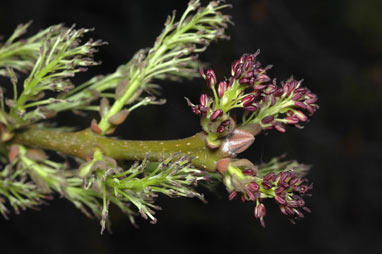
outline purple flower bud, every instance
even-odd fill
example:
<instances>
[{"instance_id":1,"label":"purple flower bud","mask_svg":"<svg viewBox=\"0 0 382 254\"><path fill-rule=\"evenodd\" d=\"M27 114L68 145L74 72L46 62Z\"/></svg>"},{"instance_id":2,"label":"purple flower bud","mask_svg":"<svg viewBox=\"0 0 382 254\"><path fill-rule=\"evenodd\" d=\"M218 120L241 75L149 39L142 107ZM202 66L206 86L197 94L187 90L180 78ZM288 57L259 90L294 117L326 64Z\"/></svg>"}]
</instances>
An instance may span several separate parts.
<instances>
[{"instance_id":1,"label":"purple flower bud","mask_svg":"<svg viewBox=\"0 0 382 254\"><path fill-rule=\"evenodd\" d=\"M297 92L296 94L296 91L292 97L292 100L297 101L304 96L304 92Z\"/></svg>"},{"instance_id":2,"label":"purple flower bud","mask_svg":"<svg viewBox=\"0 0 382 254\"><path fill-rule=\"evenodd\" d=\"M294 215L294 213L293 208L292 210L289 206L285 206L285 210L287 214L288 215L292 215L290 216Z\"/></svg>"},{"instance_id":3,"label":"purple flower bud","mask_svg":"<svg viewBox=\"0 0 382 254\"><path fill-rule=\"evenodd\" d=\"M264 181L270 181L274 180L275 174L274 172L270 172L264 177Z\"/></svg>"},{"instance_id":4,"label":"purple flower bud","mask_svg":"<svg viewBox=\"0 0 382 254\"><path fill-rule=\"evenodd\" d=\"M261 122L264 124L268 124L272 122L274 119L274 117L272 116L267 116L263 118Z\"/></svg>"},{"instance_id":5,"label":"purple flower bud","mask_svg":"<svg viewBox=\"0 0 382 254\"><path fill-rule=\"evenodd\" d=\"M290 83L287 82L283 84L283 88L285 91L285 96L288 97L289 96L291 92Z\"/></svg>"},{"instance_id":6,"label":"purple flower bud","mask_svg":"<svg viewBox=\"0 0 382 254\"><path fill-rule=\"evenodd\" d=\"M268 86L264 84L259 84L255 86L254 85L254 90L257 91L262 90Z\"/></svg>"},{"instance_id":7,"label":"purple flower bud","mask_svg":"<svg viewBox=\"0 0 382 254\"><path fill-rule=\"evenodd\" d=\"M252 76L249 80L248 85L252 86L252 84L253 86L255 82L255 78L253 77Z\"/></svg>"},{"instance_id":8,"label":"purple flower bud","mask_svg":"<svg viewBox=\"0 0 382 254\"><path fill-rule=\"evenodd\" d=\"M217 128L217 133L223 133L225 129L225 127L221 125Z\"/></svg>"},{"instance_id":9,"label":"purple flower bud","mask_svg":"<svg viewBox=\"0 0 382 254\"><path fill-rule=\"evenodd\" d=\"M308 110L309 115L312 115L315 111L315 110L312 106L308 104L306 107L307 112Z\"/></svg>"},{"instance_id":10,"label":"purple flower bud","mask_svg":"<svg viewBox=\"0 0 382 254\"><path fill-rule=\"evenodd\" d=\"M295 185L300 179L296 177L292 177L289 183L291 185Z\"/></svg>"},{"instance_id":11,"label":"purple flower bud","mask_svg":"<svg viewBox=\"0 0 382 254\"><path fill-rule=\"evenodd\" d=\"M247 71L249 72L245 73L244 77L249 79L253 77L253 71Z\"/></svg>"},{"instance_id":12,"label":"purple flower bud","mask_svg":"<svg viewBox=\"0 0 382 254\"><path fill-rule=\"evenodd\" d=\"M241 64L240 64L237 69L236 68L234 75L232 76L236 79L238 79L241 75L242 73Z\"/></svg>"},{"instance_id":13,"label":"purple flower bud","mask_svg":"<svg viewBox=\"0 0 382 254\"><path fill-rule=\"evenodd\" d=\"M258 82L263 83L269 82L271 79L268 75L264 74L262 74L258 77L257 81L258 79Z\"/></svg>"},{"instance_id":14,"label":"purple flower bud","mask_svg":"<svg viewBox=\"0 0 382 254\"><path fill-rule=\"evenodd\" d=\"M250 94L248 95L244 97L243 97L241 101L242 101L244 107L249 105L255 100L255 96L252 94Z\"/></svg>"},{"instance_id":15,"label":"purple flower bud","mask_svg":"<svg viewBox=\"0 0 382 254\"><path fill-rule=\"evenodd\" d=\"M280 196L276 195L275 197L275 201L280 204L282 205L286 205L287 202L282 198Z\"/></svg>"},{"instance_id":16,"label":"purple flower bud","mask_svg":"<svg viewBox=\"0 0 382 254\"><path fill-rule=\"evenodd\" d=\"M274 127L277 131L281 133L285 133L286 131L285 127L283 126L285 125L279 124L275 124Z\"/></svg>"},{"instance_id":17,"label":"purple flower bud","mask_svg":"<svg viewBox=\"0 0 382 254\"><path fill-rule=\"evenodd\" d=\"M211 114L210 119L211 120L213 121L214 120L220 116L221 116L223 112L221 109L217 109L219 110L216 110Z\"/></svg>"},{"instance_id":18,"label":"purple flower bud","mask_svg":"<svg viewBox=\"0 0 382 254\"><path fill-rule=\"evenodd\" d=\"M246 169L244 170L243 171L244 176L245 175L252 176L256 176L257 173L255 173L257 172L251 169Z\"/></svg>"},{"instance_id":19,"label":"purple flower bud","mask_svg":"<svg viewBox=\"0 0 382 254\"><path fill-rule=\"evenodd\" d=\"M211 69L210 69L206 71L206 74L205 74L208 87L210 87L210 88L216 84L217 82L216 76L213 70Z\"/></svg>"},{"instance_id":20,"label":"purple flower bud","mask_svg":"<svg viewBox=\"0 0 382 254\"><path fill-rule=\"evenodd\" d=\"M241 63L239 62L241 61L237 60L231 65L231 76L235 76L236 72L237 69L239 64Z\"/></svg>"},{"instance_id":21,"label":"purple flower bud","mask_svg":"<svg viewBox=\"0 0 382 254\"><path fill-rule=\"evenodd\" d=\"M282 172L280 177L280 181L283 182L287 182L291 179L292 173L290 172Z\"/></svg>"},{"instance_id":22,"label":"purple flower bud","mask_svg":"<svg viewBox=\"0 0 382 254\"><path fill-rule=\"evenodd\" d=\"M248 190L247 189L246 193L249 199L253 201L257 200L256 199L255 195L250 191Z\"/></svg>"},{"instance_id":23,"label":"purple flower bud","mask_svg":"<svg viewBox=\"0 0 382 254\"><path fill-rule=\"evenodd\" d=\"M219 97L223 97L224 94L227 89L228 85L226 81L221 81L218 86L218 95Z\"/></svg>"},{"instance_id":24,"label":"purple flower bud","mask_svg":"<svg viewBox=\"0 0 382 254\"><path fill-rule=\"evenodd\" d=\"M299 82L295 80L293 78L288 81L289 82L289 86L291 91L295 90L296 86L297 88L299 84Z\"/></svg>"},{"instance_id":25,"label":"purple flower bud","mask_svg":"<svg viewBox=\"0 0 382 254\"><path fill-rule=\"evenodd\" d=\"M276 86L274 85L268 85L267 87L263 92L268 95L273 93L276 89Z\"/></svg>"},{"instance_id":26,"label":"purple flower bud","mask_svg":"<svg viewBox=\"0 0 382 254\"><path fill-rule=\"evenodd\" d=\"M307 119L308 119L306 115L300 111L297 110L295 114L295 115L299 120L303 122L307 121Z\"/></svg>"},{"instance_id":27,"label":"purple flower bud","mask_svg":"<svg viewBox=\"0 0 382 254\"><path fill-rule=\"evenodd\" d=\"M303 102L297 101L294 103L295 107L302 109L306 109L306 106Z\"/></svg>"},{"instance_id":28,"label":"purple flower bud","mask_svg":"<svg viewBox=\"0 0 382 254\"><path fill-rule=\"evenodd\" d=\"M262 185L265 190L271 189L272 187L272 183L271 183L268 181L264 180L263 182L262 180Z\"/></svg>"},{"instance_id":29,"label":"purple flower bud","mask_svg":"<svg viewBox=\"0 0 382 254\"><path fill-rule=\"evenodd\" d=\"M293 116L288 116L284 118L287 120L287 124L292 124L290 125L297 124L299 122L298 118Z\"/></svg>"},{"instance_id":30,"label":"purple flower bud","mask_svg":"<svg viewBox=\"0 0 382 254\"><path fill-rule=\"evenodd\" d=\"M259 203L258 206L257 204L254 210L254 215L256 218L260 218L266 216L266 211L265 207L263 203Z\"/></svg>"},{"instance_id":31,"label":"purple flower bud","mask_svg":"<svg viewBox=\"0 0 382 254\"><path fill-rule=\"evenodd\" d=\"M200 97L200 104L205 107L207 107L208 102L208 98L207 94L202 94Z\"/></svg>"},{"instance_id":32,"label":"purple flower bud","mask_svg":"<svg viewBox=\"0 0 382 254\"><path fill-rule=\"evenodd\" d=\"M223 121L221 124L222 126L226 126L230 125L231 120L230 122L230 120L225 120L227 121Z\"/></svg>"},{"instance_id":33,"label":"purple flower bud","mask_svg":"<svg viewBox=\"0 0 382 254\"><path fill-rule=\"evenodd\" d=\"M236 191L234 191L230 193L228 197L229 200L232 200L237 196L238 192Z\"/></svg>"},{"instance_id":34,"label":"purple flower bud","mask_svg":"<svg viewBox=\"0 0 382 254\"><path fill-rule=\"evenodd\" d=\"M241 78L239 81L240 84L248 84L250 80L251 79L245 78Z\"/></svg>"},{"instance_id":35,"label":"purple flower bud","mask_svg":"<svg viewBox=\"0 0 382 254\"><path fill-rule=\"evenodd\" d=\"M255 182L250 182L247 187L249 191L253 192L257 192L259 189L259 185Z\"/></svg>"},{"instance_id":36,"label":"purple flower bud","mask_svg":"<svg viewBox=\"0 0 382 254\"><path fill-rule=\"evenodd\" d=\"M317 102L317 97L312 97L314 98L311 98L305 101L306 104L313 104Z\"/></svg>"},{"instance_id":37,"label":"purple flower bud","mask_svg":"<svg viewBox=\"0 0 382 254\"><path fill-rule=\"evenodd\" d=\"M294 112L292 110L288 110L286 113L287 116L294 116Z\"/></svg>"},{"instance_id":38,"label":"purple flower bud","mask_svg":"<svg viewBox=\"0 0 382 254\"><path fill-rule=\"evenodd\" d=\"M250 106L246 106L245 105L244 110L251 112L255 112L257 109L257 107L253 105L248 105Z\"/></svg>"},{"instance_id":39,"label":"purple flower bud","mask_svg":"<svg viewBox=\"0 0 382 254\"><path fill-rule=\"evenodd\" d=\"M280 97L284 92L284 89L280 87L281 88L277 88L273 95L276 97Z\"/></svg>"},{"instance_id":40,"label":"purple flower bud","mask_svg":"<svg viewBox=\"0 0 382 254\"><path fill-rule=\"evenodd\" d=\"M253 63L255 59L256 56L254 54L250 55L252 54L248 55L247 55L244 60L245 63Z\"/></svg>"},{"instance_id":41,"label":"purple flower bud","mask_svg":"<svg viewBox=\"0 0 382 254\"><path fill-rule=\"evenodd\" d=\"M279 187L275 189L275 193L278 195L282 193L285 189L284 187L280 186Z\"/></svg>"}]
</instances>

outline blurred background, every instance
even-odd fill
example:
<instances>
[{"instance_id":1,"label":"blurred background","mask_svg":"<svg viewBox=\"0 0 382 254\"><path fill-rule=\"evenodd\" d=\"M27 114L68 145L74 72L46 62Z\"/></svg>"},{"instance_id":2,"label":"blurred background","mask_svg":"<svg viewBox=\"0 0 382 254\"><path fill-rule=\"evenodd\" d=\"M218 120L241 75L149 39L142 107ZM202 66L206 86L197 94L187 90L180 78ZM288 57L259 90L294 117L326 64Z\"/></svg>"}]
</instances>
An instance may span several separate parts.
<instances>
[{"instance_id":1,"label":"blurred background","mask_svg":"<svg viewBox=\"0 0 382 254\"><path fill-rule=\"evenodd\" d=\"M197 200L159 198L158 203L164 209L157 214L158 222L155 226L138 218L139 229L135 229L118 209L111 209L112 232L101 235L98 221L89 219L68 202L58 197L39 211L24 211L19 215L11 214L9 222L0 217L0 253L126 253L130 252L151 253L281 253L381 253L382 247L382 194L382 152L382 0L293 1L269 0L228 0L235 6L226 12L232 15L235 25L227 30L232 39L214 44L200 57L214 68L220 79L228 75L231 62L245 53L251 53L261 48L259 59L264 65L274 64L269 75L283 81L292 75L297 79L304 79L304 84L318 95L320 108L303 130L289 128L285 134L273 133L257 137L253 146L243 155L257 163L285 153L288 157L313 166L308 177L314 183L313 196L306 201L313 212L295 225L291 224L272 202L267 202L266 229L262 228L253 216L253 205L229 200L223 187L213 193L203 189L210 204L206 205ZM91 37L109 42L109 46L103 46L96 58L104 63L77 77L76 81L80 82L94 75L110 73L121 64L127 62L138 49L151 46L161 30L166 17L175 8L179 14L186 8L187 0L93 1L36 0L32 1L2 0L0 11L0 35L9 36L17 24L34 20L29 35L55 23L77 24L77 27L96 27ZM164 106L150 106L134 112L117 134L126 138L141 139L173 139L189 136L200 130L199 122L185 103L184 95L196 102L201 92L206 91L204 79L197 79L180 83L163 82L163 96L169 102ZM87 125L90 120L77 117L69 119L69 115L60 115L61 124Z\"/></svg>"}]
</instances>

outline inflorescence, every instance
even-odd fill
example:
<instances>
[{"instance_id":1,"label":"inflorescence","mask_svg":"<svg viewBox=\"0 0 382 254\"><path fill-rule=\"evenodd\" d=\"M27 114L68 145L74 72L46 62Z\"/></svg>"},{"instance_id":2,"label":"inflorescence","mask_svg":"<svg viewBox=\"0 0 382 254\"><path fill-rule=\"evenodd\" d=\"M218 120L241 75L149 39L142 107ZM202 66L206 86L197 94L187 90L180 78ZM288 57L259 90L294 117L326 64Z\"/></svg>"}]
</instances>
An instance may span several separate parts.
<instances>
[{"instance_id":1,"label":"inflorescence","mask_svg":"<svg viewBox=\"0 0 382 254\"><path fill-rule=\"evenodd\" d=\"M210 148L218 148L222 143L222 138L233 136L232 132L238 124L231 115L233 109L243 109L241 126L252 124L260 125L263 130L275 130L282 133L286 132L286 125L302 128L301 123L306 121L318 109L317 96L308 89L301 86L302 81L297 81L292 77L278 85L275 79L270 78L267 71L273 67L269 65L264 67L257 60L259 50L253 54L245 54L239 59L232 63L230 77L225 80L218 82L215 72L211 69L205 71L201 69L200 73L205 80L213 95L201 94L200 99L200 104L194 105L187 99L189 105L194 113L201 116L201 126L207 135L206 142ZM274 168L280 172L271 171L264 175L257 175L257 167L241 169L229 161L228 167L221 172L224 176L224 182L229 193L230 201L240 193L242 202L250 201L256 203L254 213L255 217L260 219L261 225L264 226L265 207L262 201L265 198L273 198L279 206L282 213L288 215L294 223L295 218L303 218L301 210L310 211L302 198L313 186L306 184L307 179L301 178L302 174L298 175L285 164L276 163L279 167ZM297 164L295 168L307 168Z\"/></svg>"},{"instance_id":2,"label":"inflorescence","mask_svg":"<svg viewBox=\"0 0 382 254\"><path fill-rule=\"evenodd\" d=\"M276 203L279 207L281 212L289 217L293 224L295 219L299 219L304 217L302 211L310 212L309 208L305 206L305 202L303 196L310 195L306 193L312 188L312 184L308 184L306 179L298 176L296 173L291 170L283 171L278 173L270 172L263 177L257 175L256 171L248 169L243 170L244 178L241 172L238 174L233 173L237 170L231 169L225 178L227 189L230 192L228 198L231 200L241 193L241 202L252 202L256 203L254 210L254 216L259 219L262 226L265 227L264 218L266 214L266 209L262 199L270 198L274 199Z\"/></svg>"},{"instance_id":3,"label":"inflorescence","mask_svg":"<svg viewBox=\"0 0 382 254\"><path fill-rule=\"evenodd\" d=\"M268 130L273 129L283 133L286 125L301 127L300 123L309 120L307 115L311 116L318 108L317 101L317 96L308 89L301 86L302 81L297 81L292 77L278 86L276 80L269 77L267 71L273 66L262 67L261 63L256 59L259 54L259 50L253 54L245 54L239 59L233 62L231 66L231 77L226 80L218 82L214 71L210 69L206 71L201 70L201 75L206 81L207 85L212 91L213 95L212 97L205 94L200 95L200 104L196 105L187 100L194 113L201 116L201 123L203 130L209 135L207 140L212 146L220 138L229 135L237 124L233 122L233 117L230 116L231 110L238 108L244 110L242 121L242 125L253 123L260 124L263 129Z\"/></svg>"}]
</instances>

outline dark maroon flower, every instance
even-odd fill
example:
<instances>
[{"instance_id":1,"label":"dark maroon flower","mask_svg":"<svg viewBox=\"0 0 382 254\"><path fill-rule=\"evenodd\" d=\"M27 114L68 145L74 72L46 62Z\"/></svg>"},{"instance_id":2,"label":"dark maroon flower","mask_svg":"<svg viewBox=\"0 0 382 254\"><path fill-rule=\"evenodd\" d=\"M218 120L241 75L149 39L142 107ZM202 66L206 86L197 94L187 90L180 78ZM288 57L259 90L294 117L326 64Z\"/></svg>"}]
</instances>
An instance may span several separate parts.
<instances>
[{"instance_id":1,"label":"dark maroon flower","mask_svg":"<svg viewBox=\"0 0 382 254\"><path fill-rule=\"evenodd\" d=\"M303 92L297 92L296 94L296 91L292 97L292 100L297 101L303 97L305 93Z\"/></svg>"},{"instance_id":2,"label":"dark maroon flower","mask_svg":"<svg viewBox=\"0 0 382 254\"><path fill-rule=\"evenodd\" d=\"M226 126L230 125L231 121L232 120L225 120L227 121L223 121L221 124L222 126Z\"/></svg>"},{"instance_id":3,"label":"dark maroon flower","mask_svg":"<svg viewBox=\"0 0 382 254\"><path fill-rule=\"evenodd\" d=\"M273 188L272 187L272 183L268 181L264 180L262 183L263 188L266 190Z\"/></svg>"},{"instance_id":4,"label":"dark maroon flower","mask_svg":"<svg viewBox=\"0 0 382 254\"><path fill-rule=\"evenodd\" d=\"M205 74L208 87L210 87L210 89L213 85L214 87L217 82L217 79L215 73L212 69L210 69L206 71L206 74Z\"/></svg>"},{"instance_id":5,"label":"dark maroon flower","mask_svg":"<svg viewBox=\"0 0 382 254\"><path fill-rule=\"evenodd\" d=\"M228 85L226 81L221 81L220 83L219 81L218 90L218 95L219 97L223 97L224 94L227 89Z\"/></svg>"},{"instance_id":6,"label":"dark maroon flower","mask_svg":"<svg viewBox=\"0 0 382 254\"><path fill-rule=\"evenodd\" d=\"M243 97L241 101L242 101L244 107L250 105L255 99L255 95L251 94L248 95L244 97Z\"/></svg>"},{"instance_id":7,"label":"dark maroon flower","mask_svg":"<svg viewBox=\"0 0 382 254\"><path fill-rule=\"evenodd\" d=\"M237 196L238 192L236 191L234 191L230 193L228 197L229 200L232 200Z\"/></svg>"},{"instance_id":8,"label":"dark maroon flower","mask_svg":"<svg viewBox=\"0 0 382 254\"><path fill-rule=\"evenodd\" d=\"M285 133L286 131L285 127L283 126L285 125L279 124L275 124L274 126L275 130L276 130L281 133Z\"/></svg>"},{"instance_id":9,"label":"dark maroon flower","mask_svg":"<svg viewBox=\"0 0 382 254\"><path fill-rule=\"evenodd\" d=\"M261 225L265 228L265 226L264 219L263 219L266 215L266 209L263 203L258 203L255 208L254 210L254 214L255 218L259 218L260 220Z\"/></svg>"},{"instance_id":10,"label":"dark maroon flower","mask_svg":"<svg viewBox=\"0 0 382 254\"><path fill-rule=\"evenodd\" d=\"M264 181L272 181L275 177L276 176L274 172L270 172L264 177Z\"/></svg>"},{"instance_id":11,"label":"dark maroon flower","mask_svg":"<svg viewBox=\"0 0 382 254\"><path fill-rule=\"evenodd\" d=\"M317 102L317 97L313 97L309 99L304 102L308 104L313 104Z\"/></svg>"},{"instance_id":12,"label":"dark maroon flower","mask_svg":"<svg viewBox=\"0 0 382 254\"><path fill-rule=\"evenodd\" d=\"M256 176L257 175L256 171L255 171L251 169L247 169L243 170L243 173L246 175L252 176Z\"/></svg>"},{"instance_id":13,"label":"dark maroon flower","mask_svg":"<svg viewBox=\"0 0 382 254\"><path fill-rule=\"evenodd\" d=\"M309 115L311 115L315 112L315 108L308 104L306 107L307 112L308 110Z\"/></svg>"},{"instance_id":14,"label":"dark maroon flower","mask_svg":"<svg viewBox=\"0 0 382 254\"><path fill-rule=\"evenodd\" d=\"M226 128L222 125L220 125L217 129L217 133L223 133L225 129Z\"/></svg>"},{"instance_id":15,"label":"dark maroon flower","mask_svg":"<svg viewBox=\"0 0 382 254\"><path fill-rule=\"evenodd\" d=\"M256 182L250 182L247 187L249 191L253 192L257 192L258 191L260 187L259 186Z\"/></svg>"},{"instance_id":16,"label":"dark maroon flower","mask_svg":"<svg viewBox=\"0 0 382 254\"><path fill-rule=\"evenodd\" d=\"M269 95L275 92L276 90L276 86L274 85L268 85L266 89L265 88L263 92L265 92L263 93Z\"/></svg>"},{"instance_id":17,"label":"dark maroon flower","mask_svg":"<svg viewBox=\"0 0 382 254\"><path fill-rule=\"evenodd\" d=\"M295 115L299 120L303 122L306 121L308 120L306 119L308 119L306 115L300 111L296 111Z\"/></svg>"},{"instance_id":18,"label":"dark maroon flower","mask_svg":"<svg viewBox=\"0 0 382 254\"><path fill-rule=\"evenodd\" d=\"M282 198L278 195L276 195L275 198L276 202L280 204L280 205L284 205L288 203Z\"/></svg>"},{"instance_id":19,"label":"dark maroon flower","mask_svg":"<svg viewBox=\"0 0 382 254\"><path fill-rule=\"evenodd\" d=\"M248 105L250 106L245 106L243 109L250 112L254 112L257 111L257 107L253 105Z\"/></svg>"},{"instance_id":20,"label":"dark maroon flower","mask_svg":"<svg viewBox=\"0 0 382 254\"><path fill-rule=\"evenodd\" d=\"M299 121L297 117L292 116L288 116L284 118L287 120L287 124L289 124L293 125L298 123Z\"/></svg>"},{"instance_id":21,"label":"dark maroon flower","mask_svg":"<svg viewBox=\"0 0 382 254\"><path fill-rule=\"evenodd\" d=\"M306 109L306 105L302 102L298 101L297 100L294 104L296 108L305 109Z\"/></svg>"},{"instance_id":22,"label":"dark maroon flower","mask_svg":"<svg viewBox=\"0 0 382 254\"><path fill-rule=\"evenodd\" d=\"M207 107L208 101L208 96L206 94L202 94L200 97L200 104L206 107Z\"/></svg>"},{"instance_id":23,"label":"dark maroon flower","mask_svg":"<svg viewBox=\"0 0 382 254\"><path fill-rule=\"evenodd\" d=\"M274 117L272 116L267 116L263 118L261 122L264 124L268 124L272 122L274 119Z\"/></svg>"},{"instance_id":24,"label":"dark maroon flower","mask_svg":"<svg viewBox=\"0 0 382 254\"><path fill-rule=\"evenodd\" d=\"M211 113L210 120L212 120L212 121L216 119L220 116L221 116L223 112L221 109L217 109L219 110L215 110L212 114Z\"/></svg>"},{"instance_id":25,"label":"dark maroon flower","mask_svg":"<svg viewBox=\"0 0 382 254\"><path fill-rule=\"evenodd\" d=\"M262 90L267 87L265 84L259 84L255 86L254 85L254 90Z\"/></svg>"}]
</instances>

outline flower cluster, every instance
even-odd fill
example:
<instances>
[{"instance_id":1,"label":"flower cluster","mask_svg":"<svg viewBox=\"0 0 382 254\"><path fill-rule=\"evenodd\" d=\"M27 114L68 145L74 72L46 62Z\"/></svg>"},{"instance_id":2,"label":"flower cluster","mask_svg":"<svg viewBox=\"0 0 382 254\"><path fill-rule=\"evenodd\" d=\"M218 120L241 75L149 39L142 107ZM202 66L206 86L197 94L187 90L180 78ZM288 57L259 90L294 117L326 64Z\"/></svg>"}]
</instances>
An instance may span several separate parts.
<instances>
[{"instance_id":1,"label":"flower cluster","mask_svg":"<svg viewBox=\"0 0 382 254\"><path fill-rule=\"evenodd\" d=\"M317 96L308 89L301 86L302 81L297 81L293 78L291 78L286 81L281 83L281 86L277 86L275 81L264 88L255 92L255 94L251 94L245 103L251 103L252 106L259 109L257 112L244 121L259 124L265 129L269 130L273 129L283 133L285 132L285 125L300 127L299 123L308 121L308 115L311 116L318 109L317 100Z\"/></svg>"},{"instance_id":2,"label":"flower cluster","mask_svg":"<svg viewBox=\"0 0 382 254\"><path fill-rule=\"evenodd\" d=\"M214 71L210 69L206 71L201 70L202 77L206 80L207 86L212 90L213 98L204 93L200 97L200 105L194 105L187 99L188 103L194 113L201 116L201 125L212 141L225 136L232 132L232 127L237 123L231 123L230 111L236 108L240 108L244 110L242 124L257 123L261 125L265 130L274 129L280 132L285 132L285 125L292 125L300 127L299 123L307 121L307 115L312 115L318 107L316 95L310 92L307 88L301 87L302 81L297 81L291 78L278 86L276 80L269 77L267 71L272 67L270 65L263 67L257 59L260 50L253 54L245 54L231 65L231 77L226 80L218 82Z\"/></svg>"},{"instance_id":3,"label":"flower cluster","mask_svg":"<svg viewBox=\"0 0 382 254\"><path fill-rule=\"evenodd\" d=\"M237 195L241 194L241 202L255 202L254 216L259 219L262 226L265 227L264 218L266 214L266 209L262 199L269 198L273 198L279 207L281 212L289 217L290 220L293 224L295 219L303 218L304 216L301 210L303 210L310 213L310 209L305 206L305 202L303 196L310 195L306 193L312 188L312 184L308 184L306 179L298 176L298 172L287 170L279 172L269 172L263 177L255 171L248 169L242 170L232 167L227 170L224 181L229 193L228 199L230 200L234 199Z\"/></svg>"}]
</instances>

